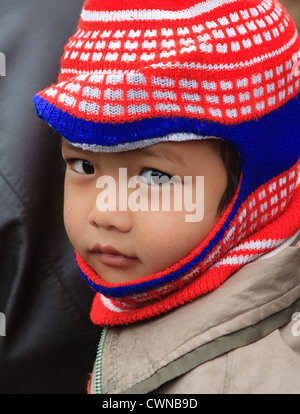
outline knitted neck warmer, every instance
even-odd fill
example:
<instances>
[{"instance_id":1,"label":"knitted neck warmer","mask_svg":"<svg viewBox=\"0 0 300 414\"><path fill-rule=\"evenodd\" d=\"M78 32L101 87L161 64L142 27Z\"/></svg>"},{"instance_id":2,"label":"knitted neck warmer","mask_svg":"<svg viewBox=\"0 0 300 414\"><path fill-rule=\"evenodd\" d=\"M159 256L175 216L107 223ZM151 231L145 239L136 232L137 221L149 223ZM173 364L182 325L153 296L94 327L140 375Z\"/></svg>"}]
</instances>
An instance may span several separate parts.
<instances>
[{"instance_id":1,"label":"knitted neck warmer","mask_svg":"<svg viewBox=\"0 0 300 414\"><path fill-rule=\"evenodd\" d=\"M300 38L293 22L281 5L274 0L166 0L161 4L155 0L85 0L77 31L66 44L57 83L38 93L34 98L37 114L73 145L85 150L113 152L128 151L162 142L218 137L228 142L239 152L242 165L242 175L238 191L224 215L206 239L185 258L162 272L128 283L118 285L105 283L77 254L78 264L84 278L97 291L91 317L96 324L111 325L129 323L154 316L194 299L216 288L241 267L281 244L299 229L299 220L300 98L300 79L298 74L300 55Z\"/></svg>"}]
</instances>

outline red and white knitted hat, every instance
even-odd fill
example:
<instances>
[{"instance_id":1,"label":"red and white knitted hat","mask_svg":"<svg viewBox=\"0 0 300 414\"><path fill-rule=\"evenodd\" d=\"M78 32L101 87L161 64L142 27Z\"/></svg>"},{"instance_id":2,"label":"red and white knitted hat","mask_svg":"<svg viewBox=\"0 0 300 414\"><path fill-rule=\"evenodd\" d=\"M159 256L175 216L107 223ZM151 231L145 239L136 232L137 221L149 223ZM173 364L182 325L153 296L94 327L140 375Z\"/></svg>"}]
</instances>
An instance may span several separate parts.
<instances>
[{"instance_id":1,"label":"red and white knitted hat","mask_svg":"<svg viewBox=\"0 0 300 414\"><path fill-rule=\"evenodd\" d=\"M36 104L39 115L45 119L66 138L75 143L99 144L109 148L123 143L126 148L132 148L132 139L116 137L113 143L108 139L108 128L93 128L90 123L79 123L73 120L91 121L98 124L133 122L139 120L170 116L191 119L202 119L229 125L239 123L258 118L280 107L299 92L300 82L292 73L292 68L299 55L299 38L293 23L280 4L272 0L202 0L166 1L162 3L154 0L134 1L109 1L87 0L84 5L77 30L65 46L58 83L39 93Z\"/></svg>"},{"instance_id":2,"label":"red and white knitted hat","mask_svg":"<svg viewBox=\"0 0 300 414\"><path fill-rule=\"evenodd\" d=\"M217 287L238 268L280 245L300 228L299 160L300 156L300 78L294 68L300 58L300 38L293 22L282 6L275 0L168 0L161 2L154 0L85 0L77 30L65 47L57 83L38 93L34 98L37 114L74 145L95 151L127 151L161 142L219 137L231 143L240 154L242 163L242 178L235 198L218 224L204 241L188 256L170 268L134 282L117 285L106 283L78 257L78 262L83 275L98 292L93 320L97 323L110 324L127 323L157 314L201 295Z\"/></svg>"}]
</instances>

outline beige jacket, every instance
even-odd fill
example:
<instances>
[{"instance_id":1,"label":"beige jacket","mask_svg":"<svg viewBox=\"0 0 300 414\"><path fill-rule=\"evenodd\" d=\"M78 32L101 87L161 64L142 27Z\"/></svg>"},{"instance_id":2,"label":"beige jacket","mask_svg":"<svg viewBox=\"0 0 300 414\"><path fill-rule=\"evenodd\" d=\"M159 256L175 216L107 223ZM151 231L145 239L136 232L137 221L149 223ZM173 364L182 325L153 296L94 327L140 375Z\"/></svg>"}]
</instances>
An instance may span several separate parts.
<instances>
[{"instance_id":1,"label":"beige jacket","mask_svg":"<svg viewBox=\"0 0 300 414\"><path fill-rule=\"evenodd\" d=\"M101 385L103 394L143 394L147 393L166 394L197 394L212 393L216 394L239 393L249 394L254 393L274 394L285 393L300 393L300 319L296 320L295 313L300 311L300 247L291 247L284 249L272 257L259 260L247 265L229 279L218 289L192 302L153 320L117 328L108 328L104 344L101 366ZM91 382L90 392L95 393L95 368Z\"/></svg>"}]
</instances>

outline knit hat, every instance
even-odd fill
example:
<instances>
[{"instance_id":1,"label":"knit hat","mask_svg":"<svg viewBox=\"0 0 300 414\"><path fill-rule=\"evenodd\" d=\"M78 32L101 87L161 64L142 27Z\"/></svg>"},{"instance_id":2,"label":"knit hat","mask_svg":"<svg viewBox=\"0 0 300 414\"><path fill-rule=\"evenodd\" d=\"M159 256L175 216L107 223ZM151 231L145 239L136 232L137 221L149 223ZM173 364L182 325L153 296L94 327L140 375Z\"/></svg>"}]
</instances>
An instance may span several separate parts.
<instances>
[{"instance_id":1,"label":"knit hat","mask_svg":"<svg viewBox=\"0 0 300 414\"><path fill-rule=\"evenodd\" d=\"M300 229L299 163L300 153L300 79L293 69L300 58L300 38L293 22L281 5L273 0L168 0L161 2L150 0L85 0L77 30L65 47L57 83L40 92L33 98L38 115L75 146L94 151L127 151L161 142L219 137L233 145L241 156L242 176L238 190L232 202L217 225L202 243L185 258L162 272L129 283L111 284L104 281L77 255L77 259L82 275L97 292L91 316L95 323L112 325L132 322L159 314L202 295L217 287L239 268L282 244Z\"/></svg>"}]
</instances>

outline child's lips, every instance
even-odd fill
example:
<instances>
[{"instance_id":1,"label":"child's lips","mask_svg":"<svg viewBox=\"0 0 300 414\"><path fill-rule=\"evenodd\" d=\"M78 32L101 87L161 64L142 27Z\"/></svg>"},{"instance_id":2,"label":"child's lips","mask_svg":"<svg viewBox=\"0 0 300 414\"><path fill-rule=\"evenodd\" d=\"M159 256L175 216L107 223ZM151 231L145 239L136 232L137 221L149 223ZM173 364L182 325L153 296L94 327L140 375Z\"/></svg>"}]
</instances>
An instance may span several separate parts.
<instances>
[{"instance_id":1,"label":"child's lips","mask_svg":"<svg viewBox=\"0 0 300 414\"><path fill-rule=\"evenodd\" d=\"M97 244L93 247L92 251L102 263L110 266L117 267L128 267L134 263L135 261L136 263L137 258L128 256L123 254L111 246L102 246L98 244Z\"/></svg>"}]
</instances>

